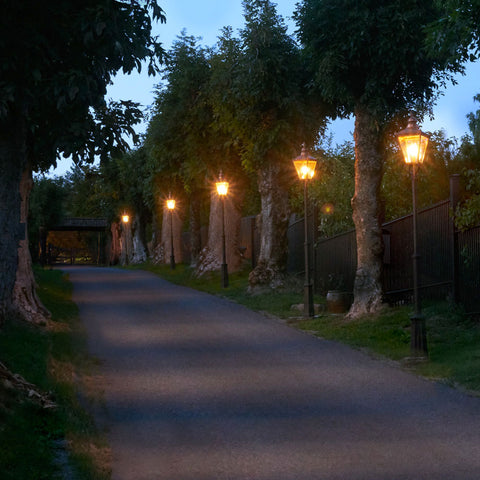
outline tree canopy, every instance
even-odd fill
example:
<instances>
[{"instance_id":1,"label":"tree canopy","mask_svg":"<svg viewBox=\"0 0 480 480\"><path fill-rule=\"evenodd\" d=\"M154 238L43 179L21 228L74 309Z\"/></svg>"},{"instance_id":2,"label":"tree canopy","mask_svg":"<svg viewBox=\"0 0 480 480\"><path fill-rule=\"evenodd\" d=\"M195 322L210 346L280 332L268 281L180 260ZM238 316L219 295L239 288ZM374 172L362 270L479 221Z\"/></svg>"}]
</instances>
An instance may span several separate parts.
<instances>
[{"instance_id":1,"label":"tree canopy","mask_svg":"<svg viewBox=\"0 0 480 480\"><path fill-rule=\"evenodd\" d=\"M10 308L12 291L17 264L17 249L20 236L20 184L22 173L26 168L45 169L54 164L59 153L92 159L95 154L102 154L121 144L122 133L131 132L131 126L139 119L137 106L130 102L115 104L108 108L105 99L106 89L119 69L126 73L142 69L142 61L147 61L148 73L156 73L163 58L163 49L157 39L151 36L153 20L165 21L164 15L156 0L87 0L80 2L69 0L54 2L43 0L30 0L22 2L7 0L2 3L2 14L0 18L0 50L7 53L0 64L0 167L3 173L0 179L0 222L5 240L0 246L0 314Z\"/></svg>"},{"instance_id":2,"label":"tree canopy","mask_svg":"<svg viewBox=\"0 0 480 480\"><path fill-rule=\"evenodd\" d=\"M33 161L44 169L55 163L55 158L60 152L80 158L89 158L122 143L122 133L133 133L130 126L140 121L137 105L130 101L113 103L108 109L105 100L106 89L118 70L128 73L142 68L142 61L147 60L149 74L155 74L163 57L163 49L156 39L151 37L152 20L166 21L163 13L155 0L140 2L116 2L109 0L89 0L81 3L69 1L53 2L39 0L23 2L7 1L2 13L0 47L11 54L2 61L0 68L0 121L7 119L14 106L19 109L27 122Z\"/></svg>"},{"instance_id":3,"label":"tree canopy","mask_svg":"<svg viewBox=\"0 0 480 480\"><path fill-rule=\"evenodd\" d=\"M355 114L355 192L352 203L357 242L357 268L354 293L355 299L350 313L351 317L373 312L380 308L382 302L381 281L382 259L381 205L380 190L385 154L385 136L388 132L389 122L411 108L421 112L431 107L437 91L457 69L457 64L449 61L442 52L428 53L426 27L439 19L441 13L434 0L391 0L380 2L373 0L303 0L298 4L294 16L298 28L297 32L311 66L314 87L326 102L331 103L337 115L344 116Z\"/></svg>"}]
</instances>

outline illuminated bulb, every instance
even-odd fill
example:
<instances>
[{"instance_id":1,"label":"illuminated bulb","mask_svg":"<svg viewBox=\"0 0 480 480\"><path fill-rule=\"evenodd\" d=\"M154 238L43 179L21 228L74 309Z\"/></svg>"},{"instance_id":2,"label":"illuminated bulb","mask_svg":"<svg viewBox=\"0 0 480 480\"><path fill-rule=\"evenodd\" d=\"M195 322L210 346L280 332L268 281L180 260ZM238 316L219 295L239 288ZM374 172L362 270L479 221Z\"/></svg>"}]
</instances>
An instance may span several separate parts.
<instances>
[{"instance_id":1,"label":"illuminated bulb","mask_svg":"<svg viewBox=\"0 0 480 480\"><path fill-rule=\"evenodd\" d=\"M228 192L229 184L228 182L222 181L223 182L218 182L216 183L217 193L222 196L228 195L227 194Z\"/></svg>"}]
</instances>

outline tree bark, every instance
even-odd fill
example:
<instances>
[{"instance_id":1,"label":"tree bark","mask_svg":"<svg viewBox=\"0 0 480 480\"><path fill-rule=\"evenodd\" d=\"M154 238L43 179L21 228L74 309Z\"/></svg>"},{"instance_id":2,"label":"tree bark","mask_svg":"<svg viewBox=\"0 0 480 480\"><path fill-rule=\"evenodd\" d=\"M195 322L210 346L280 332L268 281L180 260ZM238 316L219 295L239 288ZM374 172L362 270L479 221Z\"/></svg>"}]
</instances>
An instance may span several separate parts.
<instances>
[{"instance_id":1,"label":"tree bark","mask_svg":"<svg viewBox=\"0 0 480 480\"><path fill-rule=\"evenodd\" d=\"M196 269L196 273L199 277L208 272L221 270L223 249L222 236L222 202L220 196L212 192L207 245L202 249ZM242 260L239 249L240 243L241 214L239 206L241 202L241 198L228 194L224 200L224 205L226 260L229 272L238 271L241 266Z\"/></svg>"},{"instance_id":2,"label":"tree bark","mask_svg":"<svg viewBox=\"0 0 480 480\"><path fill-rule=\"evenodd\" d=\"M289 210L286 182L287 174L279 163L270 162L259 171L258 185L261 198L261 211L258 218L260 233L260 241L259 252L255 269L249 274L249 290L252 292L266 288L276 289L284 285L288 248L287 234Z\"/></svg>"},{"instance_id":3,"label":"tree bark","mask_svg":"<svg viewBox=\"0 0 480 480\"><path fill-rule=\"evenodd\" d=\"M190 262L192 267L196 268L198 264L202 247L201 224L201 206L203 201L203 197L198 192L194 191L190 196L190 205L189 209L190 213L190 252L191 258Z\"/></svg>"},{"instance_id":4,"label":"tree bark","mask_svg":"<svg viewBox=\"0 0 480 480\"><path fill-rule=\"evenodd\" d=\"M132 219L130 216L129 222L121 222L120 245L120 256L119 260L121 265L126 265L130 264L133 256L133 249L132 226Z\"/></svg>"},{"instance_id":5,"label":"tree bark","mask_svg":"<svg viewBox=\"0 0 480 480\"><path fill-rule=\"evenodd\" d=\"M352 200L353 216L356 231L357 251L357 268L354 286L354 301L346 318L353 319L366 314L377 312L382 304L382 285L381 281L383 245L381 232L379 194L382 176L383 158L380 146L380 131L373 115L364 106L358 106L355 110L355 128L354 132L355 148L355 193Z\"/></svg>"},{"instance_id":6,"label":"tree bark","mask_svg":"<svg viewBox=\"0 0 480 480\"><path fill-rule=\"evenodd\" d=\"M145 262L147 258L147 252L144 241L145 235L143 234L144 230L141 217L137 212L132 220L132 249L131 258L128 262L134 264L139 264Z\"/></svg>"},{"instance_id":7,"label":"tree bark","mask_svg":"<svg viewBox=\"0 0 480 480\"><path fill-rule=\"evenodd\" d=\"M182 230L183 220L178 210L179 209L174 210L171 216L170 212L165 205L163 208L163 214L161 236L161 246L163 254L162 257L162 263L170 263L172 244L171 240L172 236L171 227L173 227L173 246L175 263L183 263L182 240Z\"/></svg>"},{"instance_id":8,"label":"tree bark","mask_svg":"<svg viewBox=\"0 0 480 480\"><path fill-rule=\"evenodd\" d=\"M17 110L10 112L5 121L0 122L0 246L0 326L7 313L13 311L12 295L15 282L18 262L18 248L20 239L23 235L20 223L20 214L21 200L19 188L21 177L26 165L26 133L23 108L17 106Z\"/></svg>"},{"instance_id":9,"label":"tree bark","mask_svg":"<svg viewBox=\"0 0 480 480\"><path fill-rule=\"evenodd\" d=\"M50 313L43 305L36 293L36 284L33 273L31 257L29 249L28 230L27 226L30 194L33 185L31 167L28 165L22 176L20 184L21 206L20 219L24 233L24 238L20 240L18 250L18 264L13 294L13 302L15 310L20 314L23 319L32 323L41 324L45 324L48 318L50 318Z\"/></svg>"},{"instance_id":10,"label":"tree bark","mask_svg":"<svg viewBox=\"0 0 480 480\"><path fill-rule=\"evenodd\" d=\"M122 251L121 248L121 234L122 228L121 224L117 222L113 222L110 227L111 233L110 245L109 250L109 264L114 265L118 264L120 260Z\"/></svg>"}]
</instances>

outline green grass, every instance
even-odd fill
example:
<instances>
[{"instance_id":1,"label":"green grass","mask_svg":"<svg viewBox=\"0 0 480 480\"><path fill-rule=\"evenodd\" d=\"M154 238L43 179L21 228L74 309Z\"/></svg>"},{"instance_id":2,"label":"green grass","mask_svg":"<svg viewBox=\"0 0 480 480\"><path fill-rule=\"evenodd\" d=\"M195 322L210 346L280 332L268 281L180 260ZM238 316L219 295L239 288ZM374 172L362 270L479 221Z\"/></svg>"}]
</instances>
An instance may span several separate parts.
<instances>
[{"instance_id":1,"label":"green grass","mask_svg":"<svg viewBox=\"0 0 480 480\"><path fill-rule=\"evenodd\" d=\"M220 295L242 304L253 310L266 312L284 319L294 327L308 331L317 336L347 344L358 349L364 349L372 353L400 362L410 357L410 316L412 312L412 306L386 307L380 314L367 316L354 321L346 321L344 316L323 313L312 319L303 319L300 312L291 310L291 305L303 302L301 284L292 280L284 291L253 295L247 294L248 280L248 269L238 273L230 274L230 286L223 290L220 284L220 273L214 273L201 279L194 277L192 269L180 264L175 270L171 270L168 265L155 266L150 263L135 267L151 271L171 282L184 285L213 294ZM408 366L416 373L480 394L480 324L465 316L461 310L445 302L437 302L424 305L423 312L426 318L429 356L429 362ZM325 298L316 295L315 303L325 304Z\"/></svg>"},{"instance_id":2,"label":"green grass","mask_svg":"<svg viewBox=\"0 0 480 480\"><path fill-rule=\"evenodd\" d=\"M462 313L460 309L454 307L446 302L428 303L422 311L426 319L429 362L409 366L417 373L430 378L439 380L451 385L480 393L480 326ZM410 357L410 316L412 308L407 306L387 308L378 315L367 316L352 322L345 322L343 316L323 315L316 319L303 321L299 326L304 329L312 331L318 336L342 342L357 348L362 348L396 361L401 361Z\"/></svg>"},{"instance_id":3,"label":"green grass","mask_svg":"<svg viewBox=\"0 0 480 480\"><path fill-rule=\"evenodd\" d=\"M173 270L167 265L154 265L149 263L128 267L130 268L143 269L152 272L173 283L182 285L212 294L228 298L249 308L256 311L262 311L283 318L287 318L293 315L291 307L295 304L303 303L303 280L293 279L288 279L284 288L280 291L267 291L255 294L248 294L248 275L250 271L249 266L240 272L229 273L229 285L226 289L221 286L221 277L219 272L212 272L199 278L194 275L194 269L181 263ZM325 299L315 295L314 303L324 303Z\"/></svg>"},{"instance_id":4,"label":"green grass","mask_svg":"<svg viewBox=\"0 0 480 480\"><path fill-rule=\"evenodd\" d=\"M63 478L62 473L56 463L55 441L69 442L71 465L78 479L105 480L109 477L95 462L90 453L92 445L103 445L92 420L78 400L78 380L92 369L94 362L86 353L85 336L79 324L77 307L71 300L71 285L60 271L35 269L36 278L39 285L38 292L44 304L52 312L52 320L48 327L38 327L9 317L0 331L0 359L12 372L21 374L28 382L35 384L42 392L49 392L58 408L45 410L21 395L0 387L0 471L4 480L52 480Z\"/></svg>"}]
</instances>

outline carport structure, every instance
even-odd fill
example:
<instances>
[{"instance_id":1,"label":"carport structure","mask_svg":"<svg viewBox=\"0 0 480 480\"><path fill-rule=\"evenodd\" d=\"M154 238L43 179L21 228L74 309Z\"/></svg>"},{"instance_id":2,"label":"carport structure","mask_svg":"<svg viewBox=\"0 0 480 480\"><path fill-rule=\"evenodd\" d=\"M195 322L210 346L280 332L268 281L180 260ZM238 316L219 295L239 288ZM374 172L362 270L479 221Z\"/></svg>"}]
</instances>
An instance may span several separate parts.
<instances>
[{"instance_id":1,"label":"carport structure","mask_svg":"<svg viewBox=\"0 0 480 480\"><path fill-rule=\"evenodd\" d=\"M105 262L106 234L109 227L108 219L102 218L69 217L64 219L56 225L49 227L41 227L40 232L40 258L42 264L63 263L73 264L78 263L100 264ZM55 235L55 232L70 232L63 235ZM96 237L88 233L97 233Z\"/></svg>"}]
</instances>

